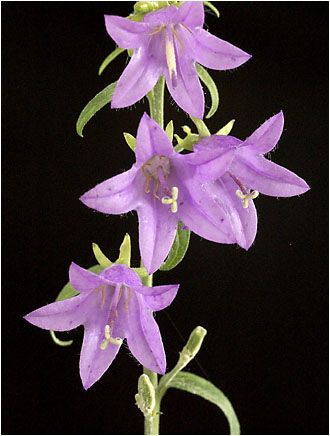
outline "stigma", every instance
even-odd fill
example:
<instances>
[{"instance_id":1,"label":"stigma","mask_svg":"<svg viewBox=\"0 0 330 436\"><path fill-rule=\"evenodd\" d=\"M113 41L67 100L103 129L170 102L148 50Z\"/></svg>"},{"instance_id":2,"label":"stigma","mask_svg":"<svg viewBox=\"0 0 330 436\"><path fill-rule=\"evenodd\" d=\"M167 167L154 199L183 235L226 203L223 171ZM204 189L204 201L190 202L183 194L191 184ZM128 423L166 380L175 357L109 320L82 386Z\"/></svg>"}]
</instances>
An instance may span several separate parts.
<instances>
[{"instance_id":1,"label":"stigma","mask_svg":"<svg viewBox=\"0 0 330 436\"><path fill-rule=\"evenodd\" d=\"M101 343L100 347L103 351L104 350L107 348L108 343L111 343L117 345L121 345L123 341L121 338L113 338L111 335L111 331L112 329L110 325L108 323L105 327L105 332L104 330L105 337L104 341Z\"/></svg>"},{"instance_id":2,"label":"stigma","mask_svg":"<svg viewBox=\"0 0 330 436\"><path fill-rule=\"evenodd\" d=\"M162 203L167 205L171 204L171 209L172 213L176 213L178 209L177 205L178 191L179 193L178 187L175 187L175 185L172 189L172 196L170 197L167 196L163 197L161 201Z\"/></svg>"},{"instance_id":3,"label":"stigma","mask_svg":"<svg viewBox=\"0 0 330 436\"><path fill-rule=\"evenodd\" d=\"M259 196L259 192L255 190L250 193L245 193L247 194L242 193L242 191L238 190L235 192L237 197L243 200L243 208L248 208L248 200L251 199L251 200L256 198Z\"/></svg>"}]
</instances>

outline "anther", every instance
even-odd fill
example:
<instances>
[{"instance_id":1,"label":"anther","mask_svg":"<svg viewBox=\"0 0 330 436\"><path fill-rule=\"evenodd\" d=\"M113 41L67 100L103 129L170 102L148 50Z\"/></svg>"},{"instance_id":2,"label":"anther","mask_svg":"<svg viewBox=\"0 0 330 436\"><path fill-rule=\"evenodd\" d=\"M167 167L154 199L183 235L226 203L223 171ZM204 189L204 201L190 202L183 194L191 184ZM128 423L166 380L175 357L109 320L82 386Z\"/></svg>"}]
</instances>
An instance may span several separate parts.
<instances>
[{"instance_id":1,"label":"anther","mask_svg":"<svg viewBox=\"0 0 330 436\"><path fill-rule=\"evenodd\" d=\"M163 30L163 28L167 26L163 25L160 25L160 26L153 28L149 29L151 30L155 30L153 32L148 34L150 36L154 35L158 33L162 30Z\"/></svg>"},{"instance_id":2,"label":"anther","mask_svg":"<svg viewBox=\"0 0 330 436\"><path fill-rule=\"evenodd\" d=\"M176 38L177 38L179 42L181 47L181 51L179 55L180 56L182 55L183 51L183 46L182 42L174 28L172 26L172 32Z\"/></svg>"},{"instance_id":3,"label":"anther","mask_svg":"<svg viewBox=\"0 0 330 436\"><path fill-rule=\"evenodd\" d=\"M166 196L162 198L161 203L167 205L171 204L171 211L172 213L176 213L178 209L177 203L178 195L178 189L177 187L173 187L171 192L172 196L170 197Z\"/></svg>"},{"instance_id":4,"label":"anther","mask_svg":"<svg viewBox=\"0 0 330 436\"><path fill-rule=\"evenodd\" d=\"M126 301L125 304L125 309L127 312L128 308L128 304L131 296L131 288L129 288L128 296Z\"/></svg>"},{"instance_id":5,"label":"anther","mask_svg":"<svg viewBox=\"0 0 330 436\"><path fill-rule=\"evenodd\" d=\"M256 198L259 196L259 192L255 190L250 193L244 194L239 190L236 191L236 196L241 199L243 199L243 208L248 208L248 200L251 199L251 200Z\"/></svg>"}]
</instances>

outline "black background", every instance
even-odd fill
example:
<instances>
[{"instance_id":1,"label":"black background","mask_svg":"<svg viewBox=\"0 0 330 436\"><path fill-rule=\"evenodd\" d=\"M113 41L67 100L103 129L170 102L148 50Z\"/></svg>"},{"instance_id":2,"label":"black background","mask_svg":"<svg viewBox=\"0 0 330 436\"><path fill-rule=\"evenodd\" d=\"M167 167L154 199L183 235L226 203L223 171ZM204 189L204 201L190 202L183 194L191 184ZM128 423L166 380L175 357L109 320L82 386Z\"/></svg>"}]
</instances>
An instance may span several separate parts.
<instances>
[{"instance_id":1,"label":"black background","mask_svg":"<svg viewBox=\"0 0 330 436\"><path fill-rule=\"evenodd\" d=\"M183 262L172 272L155 274L155 284L181 283L180 291L171 306L156 317L162 332L169 368L173 367L186 338L197 324L209 330L197 362L190 363L189 370L207 377L229 397L239 417L243 434L328 434L328 274L328 211L328 2L216 2L221 14L220 20L208 14L206 20L209 31L254 55L250 61L233 72L209 71L220 89L220 110L207 123L212 133L233 118L237 121L231 134L244 140L264 121L282 109L285 116L285 130L271 160L295 172L309 183L311 191L299 197L278 199L262 196L255 201L259 216L258 232L255 243L248 252L236 246L219 245L192 235L190 249ZM136 213L121 217L93 212L78 201L78 197L98 183L130 167L135 158L122 137L123 130L135 134L141 115L148 110L146 101L138 103L132 108L119 110L102 109L87 125L82 139L75 133L75 123L81 110L94 95L119 77L127 59L125 53L116 59L99 78L97 73L100 63L116 46L105 30L103 14L128 15L134 5L130 2L2 2L2 172L3 178L2 267L2 434L141 434L144 420L134 404L137 379L142 369L123 346L111 369L86 393L80 382L78 365L83 329L62 334L60 338L74 338L74 344L68 348L56 347L47 332L29 325L21 316L55 299L67 279L68 268L72 260L85 268L95 264L90 244L95 241L113 261L125 232L130 232L133 244L133 266L139 263ZM162 403L161 430L162 434L225 434L229 431L225 418L215 406L187 393L171 390ZM165 93L165 122L174 119L177 134L181 132L180 125L192 123Z\"/></svg>"}]
</instances>

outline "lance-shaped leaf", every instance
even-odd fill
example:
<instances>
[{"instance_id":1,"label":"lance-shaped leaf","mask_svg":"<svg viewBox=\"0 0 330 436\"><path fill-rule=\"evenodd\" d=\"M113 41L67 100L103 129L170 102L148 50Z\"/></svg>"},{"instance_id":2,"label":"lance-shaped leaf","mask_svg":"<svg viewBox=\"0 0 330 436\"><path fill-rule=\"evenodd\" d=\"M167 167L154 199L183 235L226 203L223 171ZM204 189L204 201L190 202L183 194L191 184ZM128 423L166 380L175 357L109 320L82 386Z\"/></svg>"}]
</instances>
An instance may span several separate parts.
<instances>
[{"instance_id":1,"label":"lance-shaped leaf","mask_svg":"<svg viewBox=\"0 0 330 436\"><path fill-rule=\"evenodd\" d=\"M80 114L76 124L76 130L79 136L83 137L82 131L84 127L90 119L94 116L96 112L103 108L106 104L110 103L112 99L117 82L113 82L105 88L99 93L91 100L89 102L85 107Z\"/></svg>"},{"instance_id":2,"label":"lance-shaped leaf","mask_svg":"<svg viewBox=\"0 0 330 436\"><path fill-rule=\"evenodd\" d=\"M180 221L178 224L176 235L171 249L167 258L163 264L161 265L160 270L164 271L168 271L174 268L181 262L185 255L189 245L190 237L190 230L183 230L182 227L184 224Z\"/></svg>"},{"instance_id":3,"label":"lance-shaped leaf","mask_svg":"<svg viewBox=\"0 0 330 436\"><path fill-rule=\"evenodd\" d=\"M106 57L99 68L98 74L101 75L105 68L120 54L126 50L119 47L117 47L111 54Z\"/></svg>"},{"instance_id":4,"label":"lance-shaped leaf","mask_svg":"<svg viewBox=\"0 0 330 436\"><path fill-rule=\"evenodd\" d=\"M203 378L192 373L181 371L176 376L170 383L169 386L170 387L186 391L199 396L214 404L220 408L228 420L231 435L240 435L240 425L234 409L229 400L223 393L223 392L211 383Z\"/></svg>"},{"instance_id":5,"label":"lance-shaped leaf","mask_svg":"<svg viewBox=\"0 0 330 436\"><path fill-rule=\"evenodd\" d=\"M197 63L196 64L196 70L199 77L209 90L211 97L211 107L207 115L206 116L207 119L211 117L217 111L219 103L219 96L217 87L215 83L210 75L207 71L207 70Z\"/></svg>"}]
</instances>

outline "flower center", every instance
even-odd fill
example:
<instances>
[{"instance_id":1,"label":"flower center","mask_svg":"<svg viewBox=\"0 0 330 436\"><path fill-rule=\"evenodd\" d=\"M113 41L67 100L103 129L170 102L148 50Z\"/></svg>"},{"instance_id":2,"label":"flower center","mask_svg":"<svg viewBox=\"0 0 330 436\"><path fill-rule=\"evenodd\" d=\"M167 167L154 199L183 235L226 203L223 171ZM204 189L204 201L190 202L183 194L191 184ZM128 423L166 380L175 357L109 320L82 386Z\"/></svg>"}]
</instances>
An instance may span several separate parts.
<instances>
[{"instance_id":1,"label":"flower center","mask_svg":"<svg viewBox=\"0 0 330 436\"><path fill-rule=\"evenodd\" d=\"M117 284L115 290L110 309L110 313L108 323L105 327L104 334L105 338L99 347L103 350L105 350L108 344L111 343L116 345L120 345L123 341L120 337L115 338L112 336L113 330L115 323L115 319L118 315L118 311L117 308L121 298L123 290L123 287L119 284ZM129 288L128 295L127 299L125 303L125 310L128 311L128 303L130 299L131 293L131 288ZM101 291L104 292L104 290Z\"/></svg>"},{"instance_id":2,"label":"flower center","mask_svg":"<svg viewBox=\"0 0 330 436\"><path fill-rule=\"evenodd\" d=\"M255 190L254 189L251 193L240 180L234 175L228 171L227 172L227 173L234 181L239 187L240 189L236 190L235 195L239 198L243 200L243 208L248 208L249 202L248 200L251 199L251 200L256 198L259 196L259 192Z\"/></svg>"},{"instance_id":3,"label":"flower center","mask_svg":"<svg viewBox=\"0 0 330 436\"><path fill-rule=\"evenodd\" d=\"M172 187L171 190L167 184L167 180L169 175L171 171L171 162L167 156L157 154L151 157L146 163L142 165L142 170L143 174L146 178L146 183L144 191L147 194L151 193L149 187L152 181L154 182L153 195L156 199L161 200L162 204L167 205L171 204L171 212L176 213L178 209L177 204L178 193L179 191L177 187ZM157 195L162 193L166 194L161 199L159 195Z\"/></svg>"},{"instance_id":4,"label":"flower center","mask_svg":"<svg viewBox=\"0 0 330 436\"><path fill-rule=\"evenodd\" d=\"M160 25L161 26L149 29L153 32L149 33L150 36L160 33L164 29L166 29L165 44L165 48L166 60L169 73L170 80L174 89L177 85L177 69L175 47L175 38L177 39L180 45L181 50L178 56L181 56L183 52L183 43L175 29L175 25L171 26L164 25ZM182 25L188 32L193 33L186 25L182 23L178 23L178 25Z\"/></svg>"}]
</instances>

